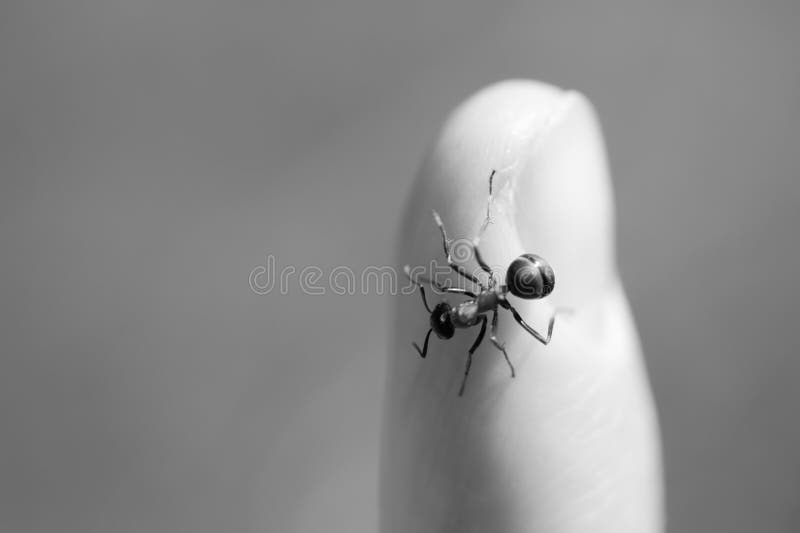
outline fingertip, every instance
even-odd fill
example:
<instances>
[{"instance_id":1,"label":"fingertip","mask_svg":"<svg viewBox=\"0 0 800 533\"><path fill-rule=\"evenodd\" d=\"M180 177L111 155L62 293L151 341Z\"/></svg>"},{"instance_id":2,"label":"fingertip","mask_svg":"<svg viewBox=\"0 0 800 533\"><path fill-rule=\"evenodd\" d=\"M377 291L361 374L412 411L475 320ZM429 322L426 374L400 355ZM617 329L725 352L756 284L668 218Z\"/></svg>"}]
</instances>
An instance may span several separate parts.
<instances>
[{"instance_id":1,"label":"fingertip","mask_svg":"<svg viewBox=\"0 0 800 533\"><path fill-rule=\"evenodd\" d=\"M428 233L428 219L421 214L432 211L436 224L442 225L445 220L449 238L469 238L481 244L484 255L492 265L506 265L522 253L536 249L556 270L558 287L549 301L556 305L575 307L592 298L614 283L616 276L613 197L602 132L593 106L583 94L528 80L506 80L481 90L457 107L445 122L436 141L424 159L407 211L401 233L400 253L405 258L419 249L418 241ZM490 175L493 179L491 222L480 237L481 218L475 214L485 211Z\"/></svg>"}]
</instances>

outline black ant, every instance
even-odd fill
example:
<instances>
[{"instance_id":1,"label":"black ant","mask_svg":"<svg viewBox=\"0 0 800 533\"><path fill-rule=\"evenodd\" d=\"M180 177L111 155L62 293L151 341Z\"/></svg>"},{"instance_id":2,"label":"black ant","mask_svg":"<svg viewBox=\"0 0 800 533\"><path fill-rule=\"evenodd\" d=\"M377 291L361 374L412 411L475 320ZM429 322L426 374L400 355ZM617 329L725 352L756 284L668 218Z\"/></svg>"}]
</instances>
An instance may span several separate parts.
<instances>
[{"instance_id":1,"label":"black ant","mask_svg":"<svg viewBox=\"0 0 800 533\"><path fill-rule=\"evenodd\" d=\"M552 337L555 315L550 318L546 337L529 326L507 299L508 292L523 299L540 299L550 294L554 288L555 278L553 268L540 256L527 253L520 256L511 263L506 272L505 284L499 284L493 271L482 258L478 245L481 235L491 221L490 210L492 199L492 182L496 171L492 170L489 179L489 195L486 216L477 236L469 245L481 269L488 274L488 281L486 285L477 277L455 262L451 255L450 244L441 217L433 210L434 219L441 233L444 251L449 267L459 275L481 288L478 293L460 288L444 286L431 279L419 278L444 293L460 294L471 298L453 307L446 302L441 302L431 309L428 304L422 282L411 278L409 265L405 265L405 273L413 283L419 287L424 306L430 314L430 328L426 334L422 349L415 343L411 343L422 358L426 358L431 331L442 339L451 339L457 328L468 328L481 324L480 332L469 350L459 396L463 395L472 360L472 356L484 339L488 320L487 313L492 312L490 340L496 348L502 352L514 378L515 370L502 343L496 337L499 307L509 310L517 322L529 333L546 346Z\"/></svg>"}]
</instances>

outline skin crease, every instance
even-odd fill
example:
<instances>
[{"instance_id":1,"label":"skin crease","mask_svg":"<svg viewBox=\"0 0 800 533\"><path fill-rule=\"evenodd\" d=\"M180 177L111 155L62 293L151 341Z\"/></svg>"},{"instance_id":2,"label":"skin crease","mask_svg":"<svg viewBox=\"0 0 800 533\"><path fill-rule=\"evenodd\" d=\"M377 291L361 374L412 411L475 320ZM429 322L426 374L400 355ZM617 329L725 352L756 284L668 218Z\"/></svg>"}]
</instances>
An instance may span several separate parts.
<instances>
[{"instance_id":1,"label":"skin crease","mask_svg":"<svg viewBox=\"0 0 800 533\"><path fill-rule=\"evenodd\" d=\"M468 349L480 328L460 330L448 341L432 336L427 359L420 359L410 344L422 342L429 320L417 291L395 297L395 334L391 340L381 459L381 526L383 532L478 531L569 533L633 532L655 533L663 530L662 477L657 421L635 328L615 264L613 202L602 136L591 104L581 95L536 82L516 80L495 84L474 95L452 113L426 157L407 205L399 238L397 265L445 265L440 237L430 212L439 211L451 239L474 238L486 212L489 173L496 168L492 221L479 244L486 261L503 277L512 259L525 252L540 254L555 268L555 291L542 301L508 298L530 324L542 333L556 306L571 311L557 316L551 344L543 346L516 324L508 311L500 310L498 334L517 370L513 381L501 353L486 338L475 354L464 397L458 396ZM455 305L462 297L429 293L431 306L444 299ZM472 272L477 264L470 260L464 264Z\"/></svg>"}]
</instances>

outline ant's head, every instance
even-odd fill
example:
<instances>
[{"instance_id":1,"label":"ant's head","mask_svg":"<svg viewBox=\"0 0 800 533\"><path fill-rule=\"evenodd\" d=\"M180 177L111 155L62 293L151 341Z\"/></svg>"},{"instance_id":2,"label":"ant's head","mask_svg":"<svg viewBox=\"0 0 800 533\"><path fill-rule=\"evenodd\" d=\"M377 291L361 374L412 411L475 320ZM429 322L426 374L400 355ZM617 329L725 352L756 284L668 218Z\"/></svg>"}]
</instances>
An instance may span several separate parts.
<instances>
[{"instance_id":1,"label":"ant's head","mask_svg":"<svg viewBox=\"0 0 800 533\"><path fill-rule=\"evenodd\" d=\"M430 326L439 338L446 339L452 338L455 332L455 328L450 317L451 306L446 302L442 302L437 304L431 313L430 320Z\"/></svg>"},{"instance_id":2,"label":"ant's head","mask_svg":"<svg viewBox=\"0 0 800 533\"><path fill-rule=\"evenodd\" d=\"M552 292L555 282L554 271L547 261L535 254L523 254L513 261L507 270L506 283L509 291L515 296L526 299L537 299L544 298Z\"/></svg>"}]
</instances>

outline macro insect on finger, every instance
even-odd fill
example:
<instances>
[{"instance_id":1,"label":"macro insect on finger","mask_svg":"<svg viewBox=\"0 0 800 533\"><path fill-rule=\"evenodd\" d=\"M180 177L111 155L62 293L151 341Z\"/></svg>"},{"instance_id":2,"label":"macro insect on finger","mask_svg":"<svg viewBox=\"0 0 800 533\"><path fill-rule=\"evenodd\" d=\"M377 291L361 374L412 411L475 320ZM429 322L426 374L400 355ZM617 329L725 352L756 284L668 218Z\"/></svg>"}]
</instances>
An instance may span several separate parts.
<instances>
[{"instance_id":1,"label":"macro insect on finger","mask_svg":"<svg viewBox=\"0 0 800 533\"><path fill-rule=\"evenodd\" d=\"M464 374L458 396L463 396L472 361L472 356L483 341L486 333L489 312L491 313L490 340L495 348L502 352L511 372L511 378L515 377L515 369L509 358L504 345L497 337L498 310L502 308L510 311L517 323L541 343L547 345L551 340L555 319L555 313L550 319L546 335L542 335L527 323L507 299L508 294L525 299L541 299L550 294L554 288L555 278L553 269L542 257L529 253L522 254L511 263L506 271L504 283L500 283L494 272L482 258L479 248L480 238L491 220L492 186L496 170L489 175L489 195L485 219L470 246L480 269L488 276L485 282L454 261L451 252L451 242L448 238L441 218L437 212L433 211L434 220L440 231L445 255L449 266L455 272L478 288L474 291L441 285L435 281L424 277L412 278L409 265L404 266L406 275L419 289L425 308L430 314L430 326L421 348L415 343L411 343L422 358L426 358L431 333L442 339L453 338L456 329L465 329L479 326L480 330L475 340L468 351ZM428 284L440 292L461 295L469 298L453 306L444 300L430 309L423 284Z\"/></svg>"}]
</instances>

